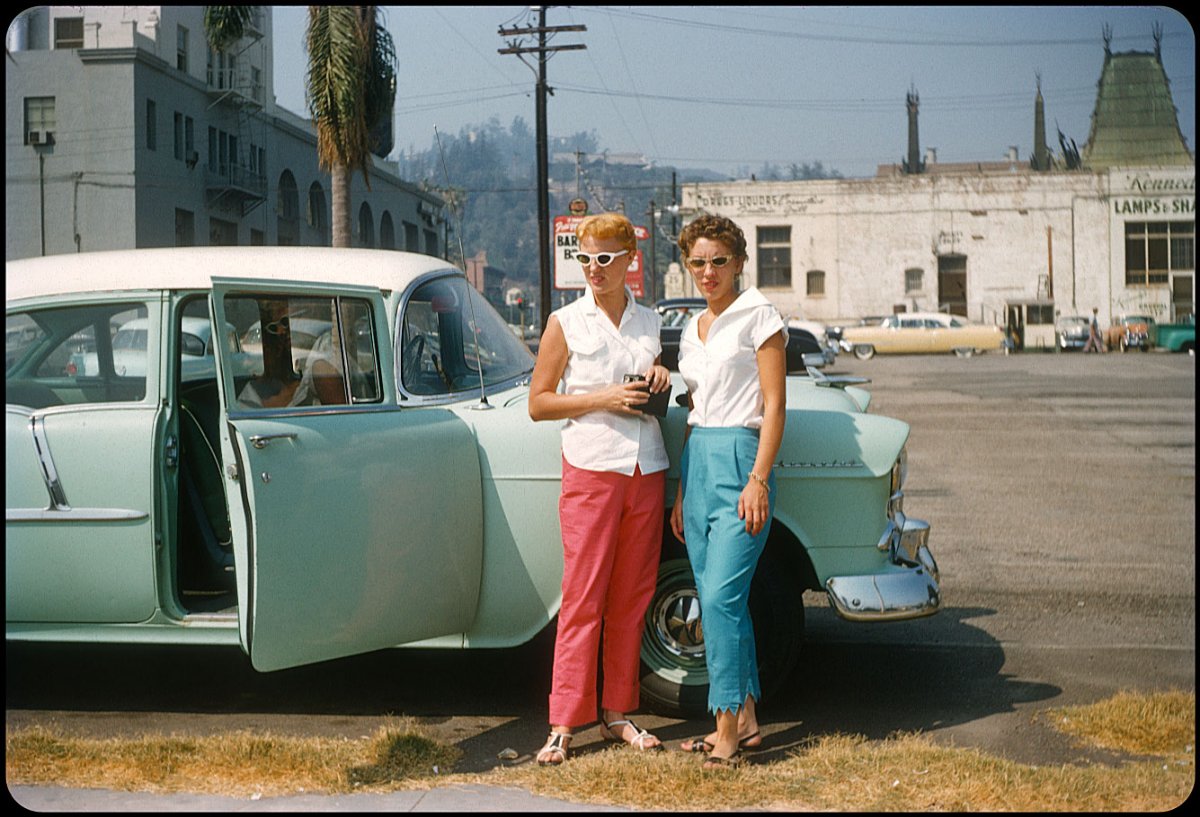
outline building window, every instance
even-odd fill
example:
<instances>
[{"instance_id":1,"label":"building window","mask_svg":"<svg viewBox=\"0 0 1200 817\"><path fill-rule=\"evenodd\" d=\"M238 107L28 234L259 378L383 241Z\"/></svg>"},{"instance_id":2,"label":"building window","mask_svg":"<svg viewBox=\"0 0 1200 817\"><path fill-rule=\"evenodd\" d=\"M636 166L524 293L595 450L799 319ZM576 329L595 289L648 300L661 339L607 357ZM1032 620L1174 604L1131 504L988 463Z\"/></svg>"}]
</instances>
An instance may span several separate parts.
<instances>
[{"instance_id":1,"label":"building window","mask_svg":"<svg viewBox=\"0 0 1200 817\"><path fill-rule=\"evenodd\" d=\"M763 287L791 287L790 226L782 227L757 227L758 286Z\"/></svg>"},{"instance_id":2,"label":"building window","mask_svg":"<svg viewBox=\"0 0 1200 817\"><path fill-rule=\"evenodd\" d=\"M823 296L825 293L825 272L818 270L811 270L806 273L806 294L809 296Z\"/></svg>"},{"instance_id":3,"label":"building window","mask_svg":"<svg viewBox=\"0 0 1200 817\"><path fill-rule=\"evenodd\" d=\"M184 72L188 72L188 39L189 33L187 28L182 26L177 26L177 52L176 65L177 69Z\"/></svg>"},{"instance_id":4,"label":"building window","mask_svg":"<svg viewBox=\"0 0 1200 817\"><path fill-rule=\"evenodd\" d=\"M195 153L194 128L194 121L192 117L185 117L185 125L184 129L185 137L185 156L192 162L191 156Z\"/></svg>"},{"instance_id":5,"label":"building window","mask_svg":"<svg viewBox=\"0 0 1200 817\"><path fill-rule=\"evenodd\" d=\"M56 118L55 97L26 97L24 101L25 117L25 129L24 144L31 144L30 132L35 132L39 133L39 145L45 140L44 133L52 133L56 131Z\"/></svg>"},{"instance_id":6,"label":"building window","mask_svg":"<svg viewBox=\"0 0 1200 817\"><path fill-rule=\"evenodd\" d=\"M209 125L208 130L208 166L210 171L215 172L218 170L218 163L219 159L217 130L213 127Z\"/></svg>"},{"instance_id":7,"label":"building window","mask_svg":"<svg viewBox=\"0 0 1200 817\"><path fill-rule=\"evenodd\" d=\"M54 19L54 49L72 49L83 48L84 19L80 17L62 17Z\"/></svg>"},{"instance_id":8,"label":"building window","mask_svg":"<svg viewBox=\"0 0 1200 817\"><path fill-rule=\"evenodd\" d=\"M923 269L919 268L909 268L905 270L905 293L918 293L922 291L923 285Z\"/></svg>"},{"instance_id":9,"label":"building window","mask_svg":"<svg viewBox=\"0 0 1200 817\"><path fill-rule=\"evenodd\" d=\"M174 112L173 117L173 136L174 158L180 160L184 160L184 139L183 118L182 114L178 112Z\"/></svg>"},{"instance_id":10,"label":"building window","mask_svg":"<svg viewBox=\"0 0 1200 817\"><path fill-rule=\"evenodd\" d=\"M1026 325L1050 325L1054 323L1054 318L1055 308L1053 304L1028 304L1026 311Z\"/></svg>"},{"instance_id":11,"label":"building window","mask_svg":"<svg viewBox=\"0 0 1200 817\"><path fill-rule=\"evenodd\" d=\"M1194 271L1195 240L1194 221L1176 222L1127 222L1125 226L1125 282L1127 286L1167 284L1171 272Z\"/></svg>"},{"instance_id":12,"label":"building window","mask_svg":"<svg viewBox=\"0 0 1200 817\"><path fill-rule=\"evenodd\" d=\"M419 234L417 225L406 221L402 221L405 237L405 250L411 252L420 252L419 241Z\"/></svg>"},{"instance_id":13,"label":"building window","mask_svg":"<svg viewBox=\"0 0 1200 817\"><path fill-rule=\"evenodd\" d=\"M440 255L437 234L432 230L424 230L425 244L425 254L436 257Z\"/></svg>"},{"instance_id":14,"label":"building window","mask_svg":"<svg viewBox=\"0 0 1200 817\"><path fill-rule=\"evenodd\" d=\"M147 99L146 104L146 146L148 150L155 151L157 148L157 123L156 104L153 100Z\"/></svg>"},{"instance_id":15,"label":"building window","mask_svg":"<svg viewBox=\"0 0 1200 817\"><path fill-rule=\"evenodd\" d=\"M175 246L188 247L195 245L195 218L193 212L177 208L175 209Z\"/></svg>"}]
</instances>

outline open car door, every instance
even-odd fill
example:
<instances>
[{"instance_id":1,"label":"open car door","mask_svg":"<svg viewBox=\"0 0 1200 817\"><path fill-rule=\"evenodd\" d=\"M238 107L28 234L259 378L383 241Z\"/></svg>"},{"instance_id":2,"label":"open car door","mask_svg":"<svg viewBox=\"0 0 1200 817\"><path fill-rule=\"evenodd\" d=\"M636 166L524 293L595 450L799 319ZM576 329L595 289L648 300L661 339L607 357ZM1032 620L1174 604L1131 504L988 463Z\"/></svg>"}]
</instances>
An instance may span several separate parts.
<instances>
[{"instance_id":1,"label":"open car door","mask_svg":"<svg viewBox=\"0 0 1200 817\"><path fill-rule=\"evenodd\" d=\"M214 326L234 326L243 351L236 356L229 338L216 350L222 405L221 442L233 535L242 644L257 670L274 670L465 631L475 617L482 563L482 498L477 446L470 429L451 411L437 407L399 408L389 376L394 370L383 297L377 288L214 278L212 306Z\"/></svg>"}]
</instances>

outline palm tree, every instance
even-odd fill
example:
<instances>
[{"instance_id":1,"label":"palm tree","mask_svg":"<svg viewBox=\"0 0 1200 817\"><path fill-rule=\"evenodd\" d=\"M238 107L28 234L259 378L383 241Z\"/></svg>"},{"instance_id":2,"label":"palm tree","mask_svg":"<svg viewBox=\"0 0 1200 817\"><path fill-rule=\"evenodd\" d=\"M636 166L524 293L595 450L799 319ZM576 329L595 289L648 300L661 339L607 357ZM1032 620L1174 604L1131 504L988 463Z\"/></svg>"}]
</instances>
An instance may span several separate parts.
<instances>
[{"instance_id":1,"label":"palm tree","mask_svg":"<svg viewBox=\"0 0 1200 817\"><path fill-rule=\"evenodd\" d=\"M222 51L242 37L254 14L255 6L207 6L204 11L204 25L207 37L214 50Z\"/></svg>"},{"instance_id":2,"label":"palm tree","mask_svg":"<svg viewBox=\"0 0 1200 817\"><path fill-rule=\"evenodd\" d=\"M317 128L319 164L330 173L332 185L332 231L334 247L349 247L351 243L350 182L354 169L360 170L369 190L370 157L377 138L374 132L380 122L391 116L398 68L392 37L378 21L378 9L374 6L310 6L306 41L309 60L306 87L308 105Z\"/></svg>"}]
</instances>

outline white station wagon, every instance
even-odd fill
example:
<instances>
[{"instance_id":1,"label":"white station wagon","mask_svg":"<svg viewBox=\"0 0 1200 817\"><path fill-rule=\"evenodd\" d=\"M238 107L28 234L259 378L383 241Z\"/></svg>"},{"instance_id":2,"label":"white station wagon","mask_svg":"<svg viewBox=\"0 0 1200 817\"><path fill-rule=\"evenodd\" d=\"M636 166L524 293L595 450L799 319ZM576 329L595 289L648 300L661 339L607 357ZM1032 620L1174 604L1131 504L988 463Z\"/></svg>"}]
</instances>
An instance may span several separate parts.
<instances>
[{"instance_id":1,"label":"white station wagon","mask_svg":"<svg viewBox=\"0 0 1200 817\"><path fill-rule=\"evenodd\" d=\"M435 257L388 251L258 247L143 250L45 257L6 264L6 637L19 640L240 644L257 670L273 670L389 647L497 648L525 643L550 624L559 610L562 561L557 509L561 465L559 425L530 421L526 399L534 357L458 270ZM823 591L841 616L853 622L921 617L938 611L940 590L926 523L904 516L905 423L868 414L869 393L818 374L788 378L788 422L779 460L776 519L750 596L765 686L784 682L803 644L803 591ZM665 711L703 709L707 691L700 608L685 551L666 526L658 588L649 610L642 656L645 701ZM666 496L674 497L686 410L674 405L661 422L672 462ZM189 335L202 324L220 327L208 366L199 367ZM136 328L145 366L124 364L115 340L121 326ZM304 341L302 366L291 333L323 326L321 337Z\"/></svg>"}]
</instances>

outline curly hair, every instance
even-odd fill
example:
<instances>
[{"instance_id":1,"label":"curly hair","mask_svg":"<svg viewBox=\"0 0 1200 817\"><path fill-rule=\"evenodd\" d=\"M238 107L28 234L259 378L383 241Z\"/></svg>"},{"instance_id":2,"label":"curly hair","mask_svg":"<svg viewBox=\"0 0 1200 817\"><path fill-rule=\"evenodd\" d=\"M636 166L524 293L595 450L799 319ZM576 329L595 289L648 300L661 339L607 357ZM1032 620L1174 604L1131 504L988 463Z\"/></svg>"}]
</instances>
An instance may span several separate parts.
<instances>
[{"instance_id":1,"label":"curly hair","mask_svg":"<svg viewBox=\"0 0 1200 817\"><path fill-rule=\"evenodd\" d=\"M746 241L743 231L730 218L708 214L704 214L687 224L681 232L677 243L685 255L690 254L692 245L700 238L706 238L723 243L730 248L735 258L747 259Z\"/></svg>"},{"instance_id":2,"label":"curly hair","mask_svg":"<svg viewBox=\"0 0 1200 817\"><path fill-rule=\"evenodd\" d=\"M637 240L633 225L627 217L619 213L608 212L587 217L577 225L575 232L579 242L588 237L599 240L615 239L633 255L637 250Z\"/></svg>"}]
</instances>

